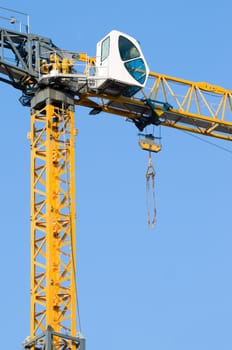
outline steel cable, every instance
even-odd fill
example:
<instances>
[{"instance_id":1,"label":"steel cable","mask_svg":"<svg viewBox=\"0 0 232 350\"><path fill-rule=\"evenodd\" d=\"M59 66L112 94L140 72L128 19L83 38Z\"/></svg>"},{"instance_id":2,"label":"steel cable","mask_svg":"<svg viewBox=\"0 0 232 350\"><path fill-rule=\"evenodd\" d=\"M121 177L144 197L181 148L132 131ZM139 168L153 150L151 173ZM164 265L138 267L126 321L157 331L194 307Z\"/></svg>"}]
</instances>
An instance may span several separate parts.
<instances>
[{"instance_id":1,"label":"steel cable","mask_svg":"<svg viewBox=\"0 0 232 350\"><path fill-rule=\"evenodd\" d=\"M156 210L155 191L155 177L156 173L154 167L152 163L152 158L150 152L149 154L148 165L146 173L146 196L147 214L148 226L149 228L153 228L155 226L156 222Z\"/></svg>"}]
</instances>

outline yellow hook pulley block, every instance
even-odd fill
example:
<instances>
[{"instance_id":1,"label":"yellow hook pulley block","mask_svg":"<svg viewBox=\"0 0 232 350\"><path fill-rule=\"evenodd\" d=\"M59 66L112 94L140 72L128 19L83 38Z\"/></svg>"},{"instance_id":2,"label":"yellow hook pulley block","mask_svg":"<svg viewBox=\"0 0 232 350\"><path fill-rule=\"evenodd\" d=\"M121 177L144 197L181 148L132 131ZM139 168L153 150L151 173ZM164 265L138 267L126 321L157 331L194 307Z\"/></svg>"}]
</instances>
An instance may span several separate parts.
<instances>
[{"instance_id":1,"label":"yellow hook pulley block","mask_svg":"<svg viewBox=\"0 0 232 350\"><path fill-rule=\"evenodd\" d=\"M155 142L155 137L151 134L139 134L139 135L144 137L145 138L140 138L138 142L141 149L151 152L156 152L156 153L160 151L161 149L161 144Z\"/></svg>"}]
</instances>

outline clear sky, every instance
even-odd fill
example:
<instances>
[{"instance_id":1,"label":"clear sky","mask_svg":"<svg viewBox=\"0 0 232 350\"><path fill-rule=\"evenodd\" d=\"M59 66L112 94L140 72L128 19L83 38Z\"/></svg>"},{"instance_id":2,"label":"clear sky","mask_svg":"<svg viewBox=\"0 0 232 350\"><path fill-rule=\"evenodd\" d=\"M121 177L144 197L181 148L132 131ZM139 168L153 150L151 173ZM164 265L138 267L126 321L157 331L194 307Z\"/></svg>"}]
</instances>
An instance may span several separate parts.
<instances>
[{"instance_id":1,"label":"clear sky","mask_svg":"<svg viewBox=\"0 0 232 350\"><path fill-rule=\"evenodd\" d=\"M212 140L214 144L227 148L230 153L176 130L162 128L162 152L153 157L156 175L157 226L151 231L147 227L145 175L148 154L140 150L137 144L137 130L133 125L120 118L104 114L94 117L88 114L89 110L78 107L75 114L79 134L76 145L76 182L78 289L83 333L87 340L87 350L145 349L172 350L226 350L232 347L232 254L231 220L232 210L231 197L232 143ZM182 0L132 2L119 0L113 3L108 1L82 2L71 0L67 2L12 0L0 4L30 14L31 32L50 37L57 46L69 50L85 52L94 57L96 43L112 29L117 29L133 36L139 40L151 70L157 72L195 81L205 81L231 89L231 18L232 6L230 0L213 1L207 0L186 1ZM30 299L30 166L29 143L26 136L30 126L30 110L19 104L20 93L12 88L0 83L1 102L1 196L0 215L1 219L0 290L1 319L0 324L1 348L13 350L20 349L22 342L29 333L30 313L29 309Z\"/></svg>"}]
</instances>

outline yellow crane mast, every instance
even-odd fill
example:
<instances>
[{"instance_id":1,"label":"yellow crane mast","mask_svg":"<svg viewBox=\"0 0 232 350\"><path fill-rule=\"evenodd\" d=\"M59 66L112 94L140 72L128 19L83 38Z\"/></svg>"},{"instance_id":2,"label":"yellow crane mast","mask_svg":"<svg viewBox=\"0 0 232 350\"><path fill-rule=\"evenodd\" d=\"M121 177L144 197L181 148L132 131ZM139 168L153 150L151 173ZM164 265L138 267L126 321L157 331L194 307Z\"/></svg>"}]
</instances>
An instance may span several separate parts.
<instances>
[{"instance_id":1,"label":"yellow crane mast","mask_svg":"<svg viewBox=\"0 0 232 350\"><path fill-rule=\"evenodd\" d=\"M104 112L123 117L132 121L141 133L148 125L161 125L188 131L225 140L232 141L232 91L206 83L197 83L156 73L150 72L140 47L136 40L126 34L113 30L97 44L96 58L89 58L86 54L61 50L54 44L51 39L32 34L12 31L5 28L0 28L1 35L0 80L22 91L20 102L31 109L31 129L28 135L31 145L31 317L30 336L24 341L24 349L85 349L85 339L78 333L76 277L75 180L74 140L76 135L74 118L75 106L84 106L90 108L90 115ZM76 68L75 62L82 63ZM144 149L150 148L145 144Z\"/></svg>"},{"instance_id":2,"label":"yellow crane mast","mask_svg":"<svg viewBox=\"0 0 232 350\"><path fill-rule=\"evenodd\" d=\"M68 98L61 92L55 92L51 90L46 90L38 93L31 103L31 131L29 136L31 143L31 330L30 334L34 337L46 331L48 324L52 330L60 333L67 332L76 337L76 314L75 255L75 216L74 147L75 130L74 125L74 110L73 99Z\"/></svg>"}]
</instances>

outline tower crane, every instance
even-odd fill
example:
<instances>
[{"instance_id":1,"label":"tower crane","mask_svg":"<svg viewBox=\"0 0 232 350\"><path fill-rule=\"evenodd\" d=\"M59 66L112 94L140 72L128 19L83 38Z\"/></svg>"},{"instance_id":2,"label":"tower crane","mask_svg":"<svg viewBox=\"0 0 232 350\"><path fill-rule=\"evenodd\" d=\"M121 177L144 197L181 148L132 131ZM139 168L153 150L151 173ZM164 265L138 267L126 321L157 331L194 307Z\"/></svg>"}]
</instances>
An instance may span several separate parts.
<instances>
[{"instance_id":1,"label":"tower crane","mask_svg":"<svg viewBox=\"0 0 232 350\"><path fill-rule=\"evenodd\" d=\"M149 125L160 125L187 131L205 136L232 141L232 91L204 82L194 82L152 72L149 69L138 42L128 34L113 30L97 43L96 57L90 57L85 53L62 50L49 38L31 33L0 28L0 81L22 92L20 102L25 106L30 108L31 120L31 128L28 135L31 145L31 307L30 336L24 341L24 349L85 349L85 340L82 335L76 333L77 325L76 271L75 204L74 141L77 132L74 122L75 106L83 106L89 108L91 114L108 113L125 118L133 123L141 133ZM158 151L157 146L150 138L144 138L140 144L143 149L151 151Z\"/></svg>"}]
</instances>

